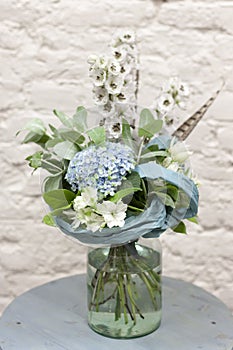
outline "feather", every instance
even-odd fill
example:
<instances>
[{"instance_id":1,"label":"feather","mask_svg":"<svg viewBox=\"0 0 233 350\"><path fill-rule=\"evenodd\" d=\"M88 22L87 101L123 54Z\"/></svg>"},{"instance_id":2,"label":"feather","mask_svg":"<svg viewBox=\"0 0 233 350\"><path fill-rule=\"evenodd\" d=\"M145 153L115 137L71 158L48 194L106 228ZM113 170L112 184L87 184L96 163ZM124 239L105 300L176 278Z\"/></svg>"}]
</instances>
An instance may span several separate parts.
<instances>
[{"instance_id":1,"label":"feather","mask_svg":"<svg viewBox=\"0 0 233 350\"><path fill-rule=\"evenodd\" d=\"M222 86L212 97L208 99L206 103L202 105L200 109L199 109L181 125L172 135L173 136L177 137L180 141L184 141L189 135L202 118L212 104L215 100L222 89Z\"/></svg>"}]
</instances>

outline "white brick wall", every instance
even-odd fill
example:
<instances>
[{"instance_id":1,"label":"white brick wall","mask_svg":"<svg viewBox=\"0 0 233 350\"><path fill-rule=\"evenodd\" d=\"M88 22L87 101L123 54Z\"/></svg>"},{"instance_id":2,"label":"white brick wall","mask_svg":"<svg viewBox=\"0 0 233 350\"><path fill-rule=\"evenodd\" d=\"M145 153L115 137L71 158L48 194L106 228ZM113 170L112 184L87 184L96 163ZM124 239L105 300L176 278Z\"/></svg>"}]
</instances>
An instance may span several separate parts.
<instances>
[{"instance_id":1,"label":"white brick wall","mask_svg":"<svg viewBox=\"0 0 233 350\"><path fill-rule=\"evenodd\" d=\"M48 0L5 0L0 2L0 63L1 67L0 96L1 117L0 122L1 178L0 215L1 222L0 241L0 306L1 310L17 295L35 286L60 277L85 271L86 248L66 238L55 229L43 225L40 221L46 210L40 196L39 174L32 177L23 159L31 152L31 146L21 146L19 140L15 138L15 132L30 118L37 116L49 120L55 107L68 113L73 111L78 104L91 105L91 84L88 77L86 58L90 53L103 52L115 29L129 27L136 29L141 40L141 75L139 103L148 106L156 95L162 80L172 73L178 74L189 82L193 91L187 114L191 113L220 86L220 77L225 77L226 83L223 92L188 140L193 152L192 164L202 184L200 191L200 226L190 226L189 236L165 233L161 239L164 250L164 274L193 282L221 298L229 307L233 308L233 264L232 183L233 177L232 166L233 110L232 106L233 88L233 0L166 0L123 0L119 1L105 0Z\"/></svg>"}]
</instances>

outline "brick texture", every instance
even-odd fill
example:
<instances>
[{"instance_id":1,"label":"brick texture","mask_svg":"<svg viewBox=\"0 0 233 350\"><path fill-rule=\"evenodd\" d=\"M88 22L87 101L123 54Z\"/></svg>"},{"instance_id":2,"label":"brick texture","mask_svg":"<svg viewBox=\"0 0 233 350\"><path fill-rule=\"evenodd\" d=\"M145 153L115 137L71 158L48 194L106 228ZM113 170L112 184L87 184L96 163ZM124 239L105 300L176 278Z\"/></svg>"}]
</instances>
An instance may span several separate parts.
<instances>
[{"instance_id":1,"label":"brick texture","mask_svg":"<svg viewBox=\"0 0 233 350\"><path fill-rule=\"evenodd\" d=\"M1 173L0 218L1 222L0 245L0 312L16 296L35 286L63 276L85 272L86 247L65 237L58 230L42 225L41 220L46 210L40 196L40 174L31 175L31 171L25 165L24 159L36 146L20 145L20 139L15 139L15 132L23 126L27 120L33 117L40 117L48 122L52 116L51 109L56 108L68 113L73 111L77 105L91 106L91 84L88 77L86 59L89 54L105 50L113 32L118 28L134 28L140 40L140 56L141 68L139 105L149 105L158 92L162 81L171 74L177 74L190 83L192 94L186 112L181 114L181 118L185 118L197 109L221 84L221 80L225 79L225 85L217 100L189 138L188 142L193 153L192 166L201 182L200 193L200 226L189 225L189 236L169 233L162 234L164 274L195 283L217 296L233 310L233 234L232 212L233 178L233 111L232 107L233 89L233 1L215 0L133 0L129 1L91 0L51 0L47 1L7 0L0 3L0 63L1 67L0 86L0 149Z\"/></svg>"}]
</instances>

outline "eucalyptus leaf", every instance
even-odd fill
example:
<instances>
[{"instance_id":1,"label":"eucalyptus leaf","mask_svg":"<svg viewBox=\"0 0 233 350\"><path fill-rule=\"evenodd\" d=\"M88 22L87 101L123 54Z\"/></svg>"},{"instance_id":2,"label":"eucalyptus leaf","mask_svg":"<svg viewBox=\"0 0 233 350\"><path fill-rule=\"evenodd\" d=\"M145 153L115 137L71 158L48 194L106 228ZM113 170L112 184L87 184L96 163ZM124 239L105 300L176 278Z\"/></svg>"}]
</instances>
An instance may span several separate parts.
<instances>
[{"instance_id":1,"label":"eucalyptus leaf","mask_svg":"<svg viewBox=\"0 0 233 350\"><path fill-rule=\"evenodd\" d=\"M79 150L79 149L76 145L69 141L63 141L65 142L58 143L54 148L54 152L61 158L68 159L66 160L71 160Z\"/></svg>"},{"instance_id":2,"label":"eucalyptus leaf","mask_svg":"<svg viewBox=\"0 0 233 350\"><path fill-rule=\"evenodd\" d=\"M133 149L135 149L136 145L135 146L135 141L133 141L131 130L131 129L130 125L126 119L122 118L122 138L125 144L132 148Z\"/></svg>"},{"instance_id":3,"label":"eucalyptus leaf","mask_svg":"<svg viewBox=\"0 0 233 350\"><path fill-rule=\"evenodd\" d=\"M73 126L72 120L64 113L56 110L53 110L53 112L58 118L61 122L62 124L70 128L74 127Z\"/></svg>"},{"instance_id":4,"label":"eucalyptus leaf","mask_svg":"<svg viewBox=\"0 0 233 350\"><path fill-rule=\"evenodd\" d=\"M65 189L56 189L58 190L53 190L45 193L44 192L43 197L45 201L53 210L65 207L71 203L74 199L76 197L75 193Z\"/></svg>"},{"instance_id":5,"label":"eucalyptus leaf","mask_svg":"<svg viewBox=\"0 0 233 350\"><path fill-rule=\"evenodd\" d=\"M26 143L24 144L31 142L37 143L41 138L41 135L39 134L37 134L31 131L32 132L30 132L27 134L22 142L22 143Z\"/></svg>"},{"instance_id":6,"label":"eucalyptus leaf","mask_svg":"<svg viewBox=\"0 0 233 350\"><path fill-rule=\"evenodd\" d=\"M121 199L129 195L130 194L131 194L138 191L142 191L141 188L126 188L122 190L121 190L117 192L116 192L114 196L110 198L110 201L114 202L115 203L116 203Z\"/></svg>"},{"instance_id":7,"label":"eucalyptus leaf","mask_svg":"<svg viewBox=\"0 0 233 350\"><path fill-rule=\"evenodd\" d=\"M41 168L41 164L43 152L39 151L37 152L32 155L27 157L26 160L29 161L29 166L30 166L35 169L39 168L40 166Z\"/></svg>"},{"instance_id":8,"label":"eucalyptus leaf","mask_svg":"<svg viewBox=\"0 0 233 350\"><path fill-rule=\"evenodd\" d=\"M41 135L41 136L45 134L46 130L46 126L45 128L43 121L38 118L34 118L26 124L23 130L28 130L36 134Z\"/></svg>"},{"instance_id":9,"label":"eucalyptus leaf","mask_svg":"<svg viewBox=\"0 0 233 350\"><path fill-rule=\"evenodd\" d=\"M153 120L153 121L147 124L142 127L140 127L138 133L139 137L143 137L151 138L157 133L161 130L163 123L163 121L161 120Z\"/></svg>"},{"instance_id":10,"label":"eucalyptus leaf","mask_svg":"<svg viewBox=\"0 0 233 350\"><path fill-rule=\"evenodd\" d=\"M97 145L102 143L106 140L106 136L105 129L103 126L98 126L88 131L87 133L91 140Z\"/></svg>"},{"instance_id":11,"label":"eucalyptus leaf","mask_svg":"<svg viewBox=\"0 0 233 350\"><path fill-rule=\"evenodd\" d=\"M43 157L41 167L46 170L52 174L56 175L58 173L62 173L63 171L63 167L62 163L58 160L49 158Z\"/></svg>"},{"instance_id":12,"label":"eucalyptus leaf","mask_svg":"<svg viewBox=\"0 0 233 350\"><path fill-rule=\"evenodd\" d=\"M69 141L76 144L82 144L85 140L84 136L79 133L79 132L72 130L67 129L67 130L62 131L61 130L60 135L65 141Z\"/></svg>"},{"instance_id":13,"label":"eucalyptus leaf","mask_svg":"<svg viewBox=\"0 0 233 350\"><path fill-rule=\"evenodd\" d=\"M139 137L146 137L150 138L154 136L154 134L158 133L161 129L163 124L162 120L155 120L153 115L151 111L148 109L146 108L142 110L140 114L139 124L139 128L138 133Z\"/></svg>"},{"instance_id":14,"label":"eucalyptus leaf","mask_svg":"<svg viewBox=\"0 0 233 350\"><path fill-rule=\"evenodd\" d=\"M153 152L148 152L144 154L142 154L140 158L143 159L147 159L156 157L160 156L165 157L169 154L165 151L157 151Z\"/></svg>"},{"instance_id":15,"label":"eucalyptus leaf","mask_svg":"<svg viewBox=\"0 0 233 350\"><path fill-rule=\"evenodd\" d=\"M43 191L45 192L49 192L53 190L59 189L62 179L62 174L57 174L59 175L51 176L47 177L44 181Z\"/></svg>"},{"instance_id":16,"label":"eucalyptus leaf","mask_svg":"<svg viewBox=\"0 0 233 350\"><path fill-rule=\"evenodd\" d=\"M81 133L82 133L86 132L87 128L87 111L83 106L79 106L76 110L76 112L73 117L73 124L76 129Z\"/></svg>"},{"instance_id":17,"label":"eucalyptus leaf","mask_svg":"<svg viewBox=\"0 0 233 350\"><path fill-rule=\"evenodd\" d=\"M48 150L48 148L52 148L57 144L64 141L62 140L64 139L58 138L57 137L52 139L51 139L46 142L45 146Z\"/></svg>"}]
</instances>

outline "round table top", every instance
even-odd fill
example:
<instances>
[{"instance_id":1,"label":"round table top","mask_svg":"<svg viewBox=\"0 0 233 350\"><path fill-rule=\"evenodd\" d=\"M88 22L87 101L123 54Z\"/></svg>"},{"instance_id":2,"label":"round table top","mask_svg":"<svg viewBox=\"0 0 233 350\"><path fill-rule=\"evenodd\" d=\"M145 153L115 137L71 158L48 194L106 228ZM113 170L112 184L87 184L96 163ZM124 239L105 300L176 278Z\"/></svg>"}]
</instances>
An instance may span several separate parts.
<instances>
[{"instance_id":1,"label":"round table top","mask_svg":"<svg viewBox=\"0 0 233 350\"><path fill-rule=\"evenodd\" d=\"M233 319L231 313L222 302L202 289L184 281L163 277L163 312L162 323L159 329L149 335L139 338L124 340L107 338L96 333L89 328L86 317L87 312L86 303L86 283L84 275L77 275L53 281L33 289L16 298L8 307L0 320L0 350L7 350L115 350L127 350L131 349L138 350L150 350L154 349L163 350L233 350Z\"/></svg>"}]
</instances>

